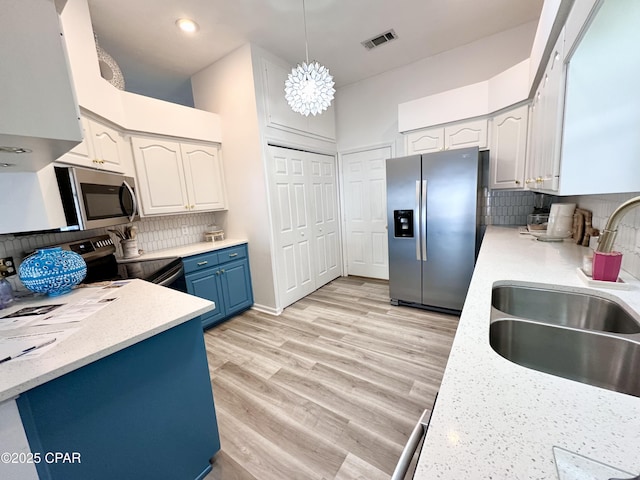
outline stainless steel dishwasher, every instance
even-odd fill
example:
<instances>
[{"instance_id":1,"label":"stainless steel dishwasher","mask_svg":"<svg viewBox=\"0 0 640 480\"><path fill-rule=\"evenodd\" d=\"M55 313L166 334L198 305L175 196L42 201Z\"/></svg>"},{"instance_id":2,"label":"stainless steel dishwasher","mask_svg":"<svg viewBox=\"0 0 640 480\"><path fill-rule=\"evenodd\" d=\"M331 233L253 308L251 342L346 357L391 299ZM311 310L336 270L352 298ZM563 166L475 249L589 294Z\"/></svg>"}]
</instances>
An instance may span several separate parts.
<instances>
[{"instance_id":1,"label":"stainless steel dishwasher","mask_svg":"<svg viewBox=\"0 0 640 480\"><path fill-rule=\"evenodd\" d=\"M414 428L400 456L396 467L391 477L391 480L406 480L413 479L418 460L421 453L422 447L427 431L433 409L426 409L423 413ZM434 405L435 408L435 400Z\"/></svg>"}]
</instances>

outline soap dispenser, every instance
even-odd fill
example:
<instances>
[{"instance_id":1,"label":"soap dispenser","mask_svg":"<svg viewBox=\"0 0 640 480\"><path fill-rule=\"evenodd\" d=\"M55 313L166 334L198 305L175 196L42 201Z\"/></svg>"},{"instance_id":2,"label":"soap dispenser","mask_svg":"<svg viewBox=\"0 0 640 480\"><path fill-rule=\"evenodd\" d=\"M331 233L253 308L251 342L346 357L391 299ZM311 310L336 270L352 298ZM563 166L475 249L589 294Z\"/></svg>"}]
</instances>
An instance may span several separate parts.
<instances>
[{"instance_id":1,"label":"soap dispenser","mask_svg":"<svg viewBox=\"0 0 640 480\"><path fill-rule=\"evenodd\" d=\"M7 308L13 303L14 299L13 289L11 284L5 278L0 276L0 309ZM0 265L0 273L8 270L8 268L4 265Z\"/></svg>"}]
</instances>

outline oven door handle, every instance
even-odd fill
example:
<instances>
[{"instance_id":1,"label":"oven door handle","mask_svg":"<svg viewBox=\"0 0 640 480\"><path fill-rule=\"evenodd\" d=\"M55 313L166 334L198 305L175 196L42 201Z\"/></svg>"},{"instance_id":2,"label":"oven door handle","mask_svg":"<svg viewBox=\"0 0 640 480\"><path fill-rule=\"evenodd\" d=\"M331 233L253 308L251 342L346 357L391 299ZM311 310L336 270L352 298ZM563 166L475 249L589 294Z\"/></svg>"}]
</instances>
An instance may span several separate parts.
<instances>
[{"instance_id":1,"label":"oven door handle","mask_svg":"<svg viewBox=\"0 0 640 480\"><path fill-rule=\"evenodd\" d=\"M173 269L166 273L165 276L161 277L154 282L155 283L161 286L170 286L173 282L184 274L184 268L182 264L181 264Z\"/></svg>"},{"instance_id":2,"label":"oven door handle","mask_svg":"<svg viewBox=\"0 0 640 480\"><path fill-rule=\"evenodd\" d=\"M138 212L137 200L133 188L125 181L123 181L123 185L128 191L132 198L132 211L130 216L129 217L129 222L132 222L136 216Z\"/></svg>"}]
</instances>

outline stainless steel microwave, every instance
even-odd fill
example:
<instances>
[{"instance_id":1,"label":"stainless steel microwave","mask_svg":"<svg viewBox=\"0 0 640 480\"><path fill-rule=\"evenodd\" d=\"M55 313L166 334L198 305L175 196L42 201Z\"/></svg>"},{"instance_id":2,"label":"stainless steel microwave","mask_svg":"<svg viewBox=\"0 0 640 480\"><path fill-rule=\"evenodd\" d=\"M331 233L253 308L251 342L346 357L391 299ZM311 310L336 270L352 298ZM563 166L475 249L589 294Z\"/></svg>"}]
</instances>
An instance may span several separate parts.
<instances>
[{"instance_id":1,"label":"stainless steel microwave","mask_svg":"<svg viewBox=\"0 0 640 480\"><path fill-rule=\"evenodd\" d=\"M85 230L112 226L131 222L139 218L138 209L135 193L135 182L133 178L118 174L73 167L61 167L56 166L55 171L67 225L60 230Z\"/></svg>"}]
</instances>

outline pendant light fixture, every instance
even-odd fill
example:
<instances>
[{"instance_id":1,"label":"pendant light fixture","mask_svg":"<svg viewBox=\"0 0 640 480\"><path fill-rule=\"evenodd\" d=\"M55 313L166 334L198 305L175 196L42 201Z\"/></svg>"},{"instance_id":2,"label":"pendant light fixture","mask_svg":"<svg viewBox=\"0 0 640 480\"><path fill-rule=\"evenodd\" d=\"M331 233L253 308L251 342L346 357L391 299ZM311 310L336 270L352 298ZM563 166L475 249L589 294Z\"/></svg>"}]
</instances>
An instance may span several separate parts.
<instances>
[{"instance_id":1,"label":"pendant light fixture","mask_svg":"<svg viewBox=\"0 0 640 480\"><path fill-rule=\"evenodd\" d=\"M305 0L302 0L305 40L305 44L306 62L297 65L291 72L285 82L285 97L292 110L306 116L310 114L316 115L327 109L330 105L335 93L333 78L330 74L328 69L314 60L309 63L306 17Z\"/></svg>"}]
</instances>

